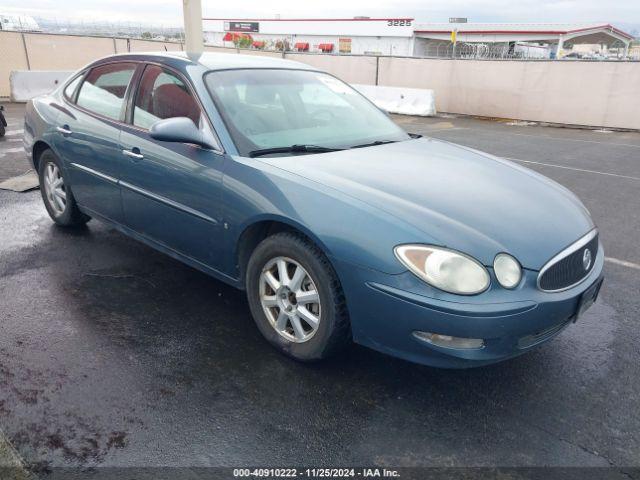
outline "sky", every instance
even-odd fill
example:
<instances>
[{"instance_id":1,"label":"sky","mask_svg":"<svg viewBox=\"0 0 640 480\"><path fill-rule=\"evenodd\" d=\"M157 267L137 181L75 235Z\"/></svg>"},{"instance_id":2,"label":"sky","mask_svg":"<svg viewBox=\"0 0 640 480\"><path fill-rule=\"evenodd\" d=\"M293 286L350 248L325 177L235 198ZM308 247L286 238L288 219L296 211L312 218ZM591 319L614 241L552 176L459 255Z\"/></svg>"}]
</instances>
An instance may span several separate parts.
<instances>
[{"instance_id":1,"label":"sky","mask_svg":"<svg viewBox=\"0 0 640 480\"><path fill-rule=\"evenodd\" d=\"M351 17L355 15L364 15L372 17L414 17L416 21L435 22L447 22L449 17L468 17L470 22L515 22L528 23L545 22L572 23L596 21L610 23L621 28L640 29L640 1L634 0L384 0L373 2L369 0L324 0L316 2L308 0L282 0L231 2L216 0L202 0L204 17L273 18L277 13L283 18L294 18ZM0 6L0 13L21 13L44 17L73 20L126 22L178 26L182 24L182 0L4 0Z\"/></svg>"}]
</instances>

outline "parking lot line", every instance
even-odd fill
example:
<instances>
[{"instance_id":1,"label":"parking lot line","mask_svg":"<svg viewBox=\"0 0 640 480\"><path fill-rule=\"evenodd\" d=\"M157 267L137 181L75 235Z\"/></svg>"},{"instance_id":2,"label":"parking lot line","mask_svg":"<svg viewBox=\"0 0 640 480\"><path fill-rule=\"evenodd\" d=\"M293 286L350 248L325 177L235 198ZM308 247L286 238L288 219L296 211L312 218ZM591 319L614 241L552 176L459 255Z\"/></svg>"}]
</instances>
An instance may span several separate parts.
<instances>
[{"instance_id":1,"label":"parking lot line","mask_svg":"<svg viewBox=\"0 0 640 480\"><path fill-rule=\"evenodd\" d=\"M3 478L9 480L25 480L32 478L25 469L25 464L15 449L11 444L2 431L0 429L0 472L2 470Z\"/></svg>"},{"instance_id":2,"label":"parking lot line","mask_svg":"<svg viewBox=\"0 0 640 480\"><path fill-rule=\"evenodd\" d=\"M559 165L520 159L508 157L501 157L507 160L518 162L533 164L564 169L588 173L621 178L636 180L640 180L640 177L631 176L612 173L579 168Z\"/></svg>"},{"instance_id":3,"label":"parking lot line","mask_svg":"<svg viewBox=\"0 0 640 480\"><path fill-rule=\"evenodd\" d=\"M24 129L17 129L15 130L6 130L5 135L8 136L23 134L24 133Z\"/></svg>"},{"instance_id":4,"label":"parking lot line","mask_svg":"<svg viewBox=\"0 0 640 480\"><path fill-rule=\"evenodd\" d=\"M615 142L610 142L563 137L559 137L547 135L538 135L521 133L511 132L504 130L499 132L502 135L510 135L527 137L531 137L537 139L551 140L572 142L587 143L600 144L610 146L616 146L632 148L640 148L640 144L634 144ZM477 134L493 135L496 132L478 129L473 132ZM455 129L436 129L438 133L451 131Z\"/></svg>"},{"instance_id":5,"label":"parking lot line","mask_svg":"<svg viewBox=\"0 0 640 480\"><path fill-rule=\"evenodd\" d=\"M468 128L466 127L438 127L432 128L434 127L429 127L427 135L430 133L436 132L449 131L453 131L468 130ZM411 130L411 127L407 127L408 130Z\"/></svg>"},{"instance_id":6,"label":"parking lot line","mask_svg":"<svg viewBox=\"0 0 640 480\"><path fill-rule=\"evenodd\" d=\"M14 148L0 149L0 156L3 156L7 154L12 153L24 152L24 148L22 147L16 147Z\"/></svg>"},{"instance_id":7,"label":"parking lot line","mask_svg":"<svg viewBox=\"0 0 640 480\"><path fill-rule=\"evenodd\" d=\"M618 265L634 269L640 270L640 264L638 264L610 257L605 257L605 261Z\"/></svg>"},{"instance_id":8,"label":"parking lot line","mask_svg":"<svg viewBox=\"0 0 640 480\"><path fill-rule=\"evenodd\" d=\"M505 134L513 135L529 137L533 137L537 139L567 141L586 143L591 143L607 145L620 146L634 148L640 148L640 145L636 144L632 144L615 142L608 142L592 140L577 139L564 137L558 137L546 135L537 135L521 133L511 132L506 131Z\"/></svg>"}]
</instances>

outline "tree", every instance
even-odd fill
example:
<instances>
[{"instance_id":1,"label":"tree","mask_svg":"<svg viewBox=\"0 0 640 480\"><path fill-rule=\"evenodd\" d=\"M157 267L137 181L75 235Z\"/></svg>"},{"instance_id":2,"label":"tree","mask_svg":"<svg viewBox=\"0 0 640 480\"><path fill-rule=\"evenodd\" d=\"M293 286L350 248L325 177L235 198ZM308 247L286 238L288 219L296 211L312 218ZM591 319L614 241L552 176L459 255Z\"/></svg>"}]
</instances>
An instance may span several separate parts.
<instances>
[{"instance_id":1,"label":"tree","mask_svg":"<svg viewBox=\"0 0 640 480\"><path fill-rule=\"evenodd\" d=\"M245 34L241 34L241 35L234 36L234 40L233 41L234 45L238 48L250 48L252 44L252 37L249 35Z\"/></svg>"}]
</instances>

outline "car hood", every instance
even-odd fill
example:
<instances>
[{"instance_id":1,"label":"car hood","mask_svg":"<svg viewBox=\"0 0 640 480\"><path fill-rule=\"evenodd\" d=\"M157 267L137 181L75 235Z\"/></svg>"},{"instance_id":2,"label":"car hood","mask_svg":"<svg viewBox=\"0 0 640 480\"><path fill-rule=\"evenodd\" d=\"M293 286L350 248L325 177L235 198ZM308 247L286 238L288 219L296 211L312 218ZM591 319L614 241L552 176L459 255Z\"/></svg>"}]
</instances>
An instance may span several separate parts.
<instances>
[{"instance_id":1,"label":"car hood","mask_svg":"<svg viewBox=\"0 0 640 480\"><path fill-rule=\"evenodd\" d=\"M519 165L481 152L435 139L422 138L392 144L321 154L271 158L263 158L266 162L356 198L403 220L426 234L423 238L406 238L405 242L433 243L473 255L486 265L491 265L497 252L507 252L515 256L525 268L538 270L554 255L595 227L583 205L571 192L553 181Z\"/></svg>"}]
</instances>

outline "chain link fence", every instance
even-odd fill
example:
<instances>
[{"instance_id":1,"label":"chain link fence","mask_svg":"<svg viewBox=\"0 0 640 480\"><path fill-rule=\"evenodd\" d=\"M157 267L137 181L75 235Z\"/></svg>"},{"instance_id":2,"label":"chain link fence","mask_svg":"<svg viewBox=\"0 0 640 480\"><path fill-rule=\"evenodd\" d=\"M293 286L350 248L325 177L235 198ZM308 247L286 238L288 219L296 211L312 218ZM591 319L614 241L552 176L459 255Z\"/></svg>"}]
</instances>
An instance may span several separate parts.
<instances>
[{"instance_id":1,"label":"chain link fence","mask_svg":"<svg viewBox=\"0 0 640 480\"><path fill-rule=\"evenodd\" d=\"M39 31L44 33L110 37L123 38L132 38L148 40L169 41L175 41L184 42L184 30L180 27L161 24L135 22L113 21L101 21L73 20L55 17L44 18L36 17L36 21L39 27Z\"/></svg>"},{"instance_id":2,"label":"chain link fence","mask_svg":"<svg viewBox=\"0 0 640 480\"><path fill-rule=\"evenodd\" d=\"M522 42L494 42L490 43L472 42L458 42L454 45L451 41L432 41L423 43L417 56L428 58L442 58L504 60L534 60L555 59L557 46L552 44L544 45ZM626 58L624 44L620 43L611 45L605 52L597 51L580 50L579 48L575 50L565 49L561 58L571 60L640 60L640 46L636 49L632 48L628 50Z\"/></svg>"},{"instance_id":3,"label":"chain link fence","mask_svg":"<svg viewBox=\"0 0 640 480\"><path fill-rule=\"evenodd\" d=\"M379 39L367 46L365 38L359 38L359 51L371 56L413 56L427 58L490 59L503 60L532 60L555 59L557 46L553 44L538 44L534 42L458 42L454 44L447 40L434 40L416 39L416 47L414 52L406 52L404 47L400 48L392 43L381 43ZM36 27L38 32L54 34L137 39L184 43L184 30L178 26L140 22L116 21L81 20L58 17L35 17L35 21L30 17L16 17L12 21L19 22L30 20L35 26L28 24L23 25L20 31L32 31ZM619 42L610 46L606 51L586 51L579 49L572 50L568 44L560 57L570 60L640 60L640 45L633 47L626 52L623 43ZM257 48L269 51L283 50L274 46L277 42L265 42L268 44ZM257 49L251 46L248 50ZM213 42L218 46L224 46L217 43Z\"/></svg>"}]
</instances>

